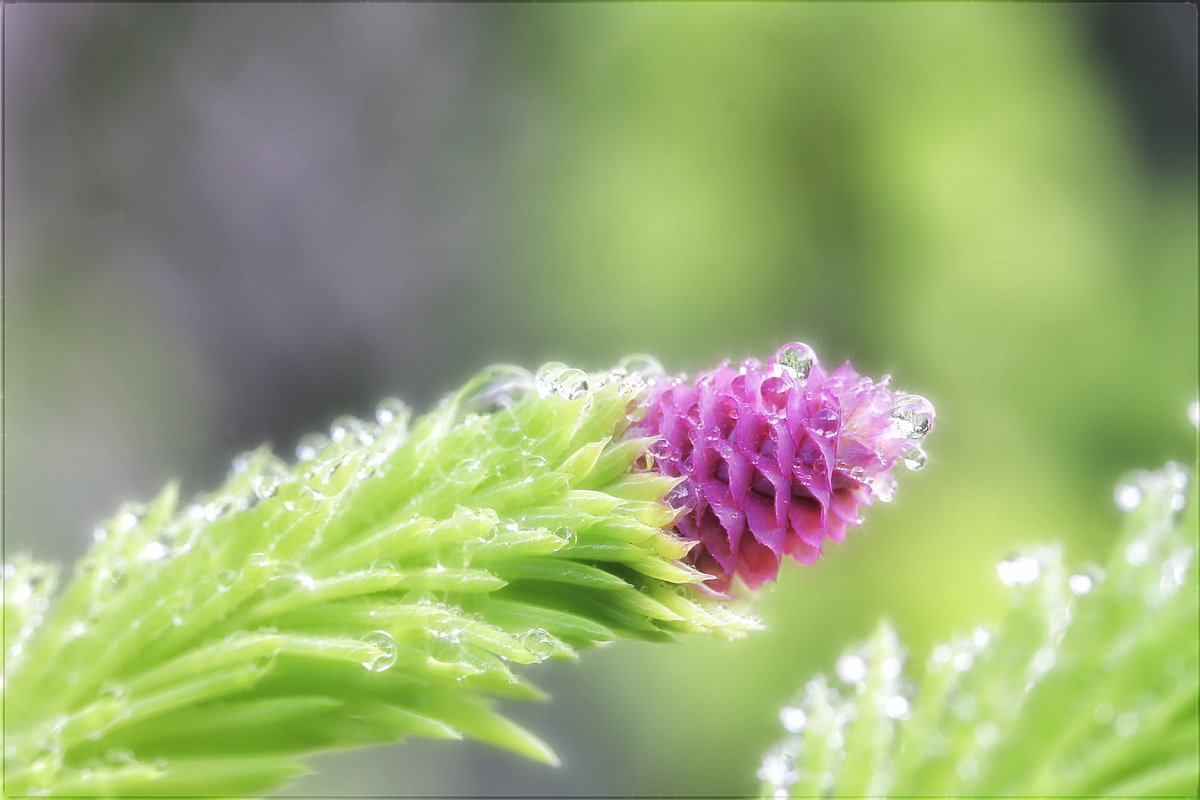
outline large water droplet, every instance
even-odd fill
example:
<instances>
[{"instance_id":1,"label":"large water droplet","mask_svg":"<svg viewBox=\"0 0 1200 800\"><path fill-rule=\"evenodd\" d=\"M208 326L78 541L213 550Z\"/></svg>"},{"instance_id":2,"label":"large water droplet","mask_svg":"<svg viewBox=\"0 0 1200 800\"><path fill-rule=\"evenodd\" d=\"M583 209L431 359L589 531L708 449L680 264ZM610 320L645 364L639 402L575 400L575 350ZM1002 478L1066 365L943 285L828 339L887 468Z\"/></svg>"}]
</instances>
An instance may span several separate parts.
<instances>
[{"instance_id":1,"label":"large water droplet","mask_svg":"<svg viewBox=\"0 0 1200 800\"><path fill-rule=\"evenodd\" d=\"M899 435L911 439L920 439L927 435L933 426L934 418L934 409L932 404L924 397L917 395L906 395L897 399L893 405L891 413L893 430Z\"/></svg>"},{"instance_id":2,"label":"large water droplet","mask_svg":"<svg viewBox=\"0 0 1200 800\"><path fill-rule=\"evenodd\" d=\"M556 649L553 637L545 630L538 628L529 631L521 637L521 644L528 651L535 661L540 662L550 657Z\"/></svg>"},{"instance_id":3,"label":"large water droplet","mask_svg":"<svg viewBox=\"0 0 1200 800\"><path fill-rule=\"evenodd\" d=\"M617 368L631 375L640 375L649 382L665 376L665 371L661 363L653 356L646 354L632 354L621 359L618 363Z\"/></svg>"},{"instance_id":4,"label":"large water droplet","mask_svg":"<svg viewBox=\"0 0 1200 800\"><path fill-rule=\"evenodd\" d=\"M500 410L512 408L534 390L533 376L526 370L515 365L497 364L482 370L464 387L460 396L459 414L490 414Z\"/></svg>"},{"instance_id":5,"label":"large water droplet","mask_svg":"<svg viewBox=\"0 0 1200 800\"><path fill-rule=\"evenodd\" d=\"M378 654L362 662L363 667L369 671L376 672L382 672L394 665L397 659L397 652L395 643L393 638L387 631L375 630L365 635L361 641L378 649Z\"/></svg>"},{"instance_id":6,"label":"large water droplet","mask_svg":"<svg viewBox=\"0 0 1200 800\"><path fill-rule=\"evenodd\" d=\"M590 389L589 376L581 370L572 368L564 371L559 375L556 384L556 392L563 398L569 400L576 400L585 396Z\"/></svg>"},{"instance_id":7,"label":"large water droplet","mask_svg":"<svg viewBox=\"0 0 1200 800\"><path fill-rule=\"evenodd\" d=\"M575 529L569 526L563 526L558 528L554 531L555 535L562 539L564 543L563 545L564 549L572 547L577 543L578 537Z\"/></svg>"},{"instance_id":8,"label":"large water droplet","mask_svg":"<svg viewBox=\"0 0 1200 800\"><path fill-rule=\"evenodd\" d=\"M787 371L801 382L806 381L813 365L818 363L815 351L805 343L795 342L783 346L777 353L773 360L773 365Z\"/></svg>"}]
</instances>

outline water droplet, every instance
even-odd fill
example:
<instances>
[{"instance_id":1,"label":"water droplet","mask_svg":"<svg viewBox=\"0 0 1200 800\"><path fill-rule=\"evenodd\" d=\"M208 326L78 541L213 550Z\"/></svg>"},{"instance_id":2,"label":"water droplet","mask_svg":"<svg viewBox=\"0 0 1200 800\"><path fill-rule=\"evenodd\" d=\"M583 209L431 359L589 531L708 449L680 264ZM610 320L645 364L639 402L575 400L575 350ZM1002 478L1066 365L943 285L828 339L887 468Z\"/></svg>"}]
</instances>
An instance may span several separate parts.
<instances>
[{"instance_id":1,"label":"water droplet","mask_svg":"<svg viewBox=\"0 0 1200 800\"><path fill-rule=\"evenodd\" d=\"M521 644L528 651L535 661L540 662L550 657L555 651L556 647L553 637L545 630L537 628L529 631L521 637Z\"/></svg>"},{"instance_id":2,"label":"water droplet","mask_svg":"<svg viewBox=\"0 0 1200 800\"><path fill-rule=\"evenodd\" d=\"M582 398L588 393L590 386L587 374L581 370L572 368L565 371L560 374L557 381L557 393L566 400L576 400Z\"/></svg>"},{"instance_id":3,"label":"water droplet","mask_svg":"<svg viewBox=\"0 0 1200 800\"><path fill-rule=\"evenodd\" d=\"M437 604L437 599L433 593L427 590L418 590L414 589L405 593L401 598L401 602L405 605L426 605L431 606Z\"/></svg>"},{"instance_id":4,"label":"water droplet","mask_svg":"<svg viewBox=\"0 0 1200 800\"><path fill-rule=\"evenodd\" d=\"M33 592L33 588L31 584L26 582L22 582L13 589L10 596L10 601L15 605L22 605L28 601L32 596Z\"/></svg>"},{"instance_id":5,"label":"water droplet","mask_svg":"<svg viewBox=\"0 0 1200 800\"><path fill-rule=\"evenodd\" d=\"M999 741L1001 732L998 726L992 722L985 722L976 729L974 738L977 745L981 748L986 749L992 747Z\"/></svg>"},{"instance_id":6,"label":"water droplet","mask_svg":"<svg viewBox=\"0 0 1200 800\"><path fill-rule=\"evenodd\" d=\"M257 552L247 557L242 570L243 577L248 581L256 584L264 581L278 563L265 553Z\"/></svg>"},{"instance_id":7,"label":"water droplet","mask_svg":"<svg viewBox=\"0 0 1200 800\"><path fill-rule=\"evenodd\" d=\"M1115 731L1118 736L1127 738L1133 736L1137 731L1139 727L1139 720L1136 714L1132 712L1127 712L1117 717L1114 726Z\"/></svg>"},{"instance_id":8,"label":"water droplet","mask_svg":"<svg viewBox=\"0 0 1200 800\"><path fill-rule=\"evenodd\" d=\"M818 363L816 355L812 348L803 343L795 342L783 346L777 353L773 360L773 365L789 372L797 379L802 382L806 381L813 365Z\"/></svg>"},{"instance_id":9,"label":"water droplet","mask_svg":"<svg viewBox=\"0 0 1200 800\"><path fill-rule=\"evenodd\" d=\"M1103 573L1097 568L1093 567L1091 568L1086 568L1071 576L1068 581L1068 586L1073 593L1080 596L1084 595L1090 592L1098 581L1102 579Z\"/></svg>"},{"instance_id":10,"label":"water droplet","mask_svg":"<svg viewBox=\"0 0 1200 800\"><path fill-rule=\"evenodd\" d=\"M431 656L442 663L453 663L461 660L464 656L460 635L457 630L443 631L429 629L431 636L429 643L429 651Z\"/></svg>"},{"instance_id":11,"label":"water droplet","mask_svg":"<svg viewBox=\"0 0 1200 800\"><path fill-rule=\"evenodd\" d=\"M224 592L229 590L234 584L238 577L238 573L230 569L224 569L217 574L216 579L216 587L219 592Z\"/></svg>"},{"instance_id":12,"label":"water droplet","mask_svg":"<svg viewBox=\"0 0 1200 800\"><path fill-rule=\"evenodd\" d=\"M824 407L813 414L809 428L813 432L825 438L832 438L836 436L839 430L841 422L839 412L831 407Z\"/></svg>"},{"instance_id":13,"label":"water droplet","mask_svg":"<svg viewBox=\"0 0 1200 800\"><path fill-rule=\"evenodd\" d=\"M572 547L578 542L578 537L575 529L569 526L561 526L553 532L564 541L563 547L568 548Z\"/></svg>"},{"instance_id":14,"label":"water droplet","mask_svg":"<svg viewBox=\"0 0 1200 800\"><path fill-rule=\"evenodd\" d=\"M1142 498L1142 491L1137 485L1131 484L1122 484L1117 486L1114 492L1114 499L1116 504L1119 509L1125 512L1131 512L1139 506Z\"/></svg>"},{"instance_id":15,"label":"water droplet","mask_svg":"<svg viewBox=\"0 0 1200 800\"><path fill-rule=\"evenodd\" d=\"M252 482L252 488L255 495L259 500L265 500L272 496L282 481L279 477L267 474L255 476Z\"/></svg>"},{"instance_id":16,"label":"water droplet","mask_svg":"<svg viewBox=\"0 0 1200 800\"><path fill-rule=\"evenodd\" d=\"M384 426L390 425L398 421L403 422L410 416L411 412L408 406L398 398L390 397L380 401L375 411L375 418L379 425Z\"/></svg>"},{"instance_id":17,"label":"water droplet","mask_svg":"<svg viewBox=\"0 0 1200 800\"><path fill-rule=\"evenodd\" d=\"M908 699L901 695L893 695L885 700L883 704L883 713L890 718L898 720L906 719L909 715L910 711L910 705Z\"/></svg>"},{"instance_id":18,"label":"water droplet","mask_svg":"<svg viewBox=\"0 0 1200 800\"><path fill-rule=\"evenodd\" d=\"M748 357L741 362L739 372L743 375L753 372L760 372L763 368L762 362L758 358L752 357Z\"/></svg>"},{"instance_id":19,"label":"water droplet","mask_svg":"<svg viewBox=\"0 0 1200 800\"><path fill-rule=\"evenodd\" d=\"M803 731L807 724L807 716L805 712L802 708L789 706L782 709L780 713L781 722L786 730L792 733L799 733Z\"/></svg>"},{"instance_id":20,"label":"water droplet","mask_svg":"<svg viewBox=\"0 0 1200 800\"><path fill-rule=\"evenodd\" d=\"M139 524L139 518L137 514L130 512L125 512L118 518L118 526L121 531L128 531L134 529Z\"/></svg>"},{"instance_id":21,"label":"water droplet","mask_svg":"<svg viewBox=\"0 0 1200 800\"><path fill-rule=\"evenodd\" d=\"M945 664L949 662L953 656L953 649L948 645L942 644L935 647L932 653L932 659L935 664Z\"/></svg>"},{"instance_id":22,"label":"water droplet","mask_svg":"<svg viewBox=\"0 0 1200 800\"><path fill-rule=\"evenodd\" d=\"M986 628L979 626L974 629L971 637L971 641L974 646L981 649L987 646L990 642L991 634Z\"/></svg>"},{"instance_id":23,"label":"water droplet","mask_svg":"<svg viewBox=\"0 0 1200 800\"><path fill-rule=\"evenodd\" d=\"M120 700L124 698L127 692L126 686L116 681L108 680L101 684L98 691L100 697L115 700Z\"/></svg>"},{"instance_id":24,"label":"water droplet","mask_svg":"<svg viewBox=\"0 0 1200 800\"><path fill-rule=\"evenodd\" d=\"M1185 582L1187 572L1192 560L1193 551L1190 547L1182 546L1172 551L1162 566L1159 589L1160 597L1165 598L1173 596Z\"/></svg>"},{"instance_id":25,"label":"water droplet","mask_svg":"<svg viewBox=\"0 0 1200 800\"><path fill-rule=\"evenodd\" d=\"M897 399L891 410L892 429L900 436L911 439L920 439L926 436L933 427L935 416L933 405L924 397L917 395L906 395Z\"/></svg>"},{"instance_id":26,"label":"water droplet","mask_svg":"<svg viewBox=\"0 0 1200 800\"><path fill-rule=\"evenodd\" d=\"M1027 555L1021 555L1002 561L997 567L997 573L1002 583L1009 586L1027 585L1037 580L1041 572L1041 564L1037 559Z\"/></svg>"},{"instance_id":27,"label":"water droplet","mask_svg":"<svg viewBox=\"0 0 1200 800\"><path fill-rule=\"evenodd\" d=\"M1200 399L1189 404L1187 413L1190 421L1194 427L1200 428Z\"/></svg>"},{"instance_id":28,"label":"water droplet","mask_svg":"<svg viewBox=\"0 0 1200 800\"><path fill-rule=\"evenodd\" d=\"M890 472L880 473L870 484L870 487L873 495L880 501L885 503L890 502L894 499L898 484L896 479Z\"/></svg>"},{"instance_id":29,"label":"water droplet","mask_svg":"<svg viewBox=\"0 0 1200 800\"><path fill-rule=\"evenodd\" d=\"M394 665L397 659L397 649L393 638L388 632L381 630L375 630L365 635L361 641L376 648L380 652L362 663L363 667L369 671L376 672L382 672Z\"/></svg>"},{"instance_id":30,"label":"water droplet","mask_svg":"<svg viewBox=\"0 0 1200 800\"><path fill-rule=\"evenodd\" d=\"M974 655L967 651L960 651L952 657L951 664L954 669L959 672L964 672L970 669L974 664Z\"/></svg>"},{"instance_id":31,"label":"water droplet","mask_svg":"<svg viewBox=\"0 0 1200 800\"><path fill-rule=\"evenodd\" d=\"M903 665L901 659L895 656L889 656L882 661L880 665L880 671L883 676L889 680L898 678L901 674Z\"/></svg>"},{"instance_id":32,"label":"water droplet","mask_svg":"<svg viewBox=\"0 0 1200 800\"><path fill-rule=\"evenodd\" d=\"M298 460L302 462L314 460L329 443L329 439L325 435L318 433L312 433L301 438L296 448L296 455Z\"/></svg>"},{"instance_id":33,"label":"water droplet","mask_svg":"<svg viewBox=\"0 0 1200 800\"><path fill-rule=\"evenodd\" d=\"M836 672L843 682L855 686L864 680L866 673L866 663L860 656L847 654L840 657L836 664Z\"/></svg>"},{"instance_id":34,"label":"water droplet","mask_svg":"<svg viewBox=\"0 0 1200 800\"><path fill-rule=\"evenodd\" d=\"M1032 671L1035 675L1029 677L1042 676L1053 667L1056 661L1056 653L1053 647L1046 646L1041 648L1036 652L1031 664Z\"/></svg>"},{"instance_id":35,"label":"water droplet","mask_svg":"<svg viewBox=\"0 0 1200 800\"><path fill-rule=\"evenodd\" d=\"M665 495L663 499L666 504L676 508L682 508L689 507L691 502L691 494L685 482L673 486Z\"/></svg>"},{"instance_id":36,"label":"water droplet","mask_svg":"<svg viewBox=\"0 0 1200 800\"><path fill-rule=\"evenodd\" d=\"M486 470L483 464L479 461L475 459L469 459L459 464L454 470L450 477L453 481L463 484L474 484L479 482L486 474Z\"/></svg>"},{"instance_id":37,"label":"water droplet","mask_svg":"<svg viewBox=\"0 0 1200 800\"><path fill-rule=\"evenodd\" d=\"M373 443L374 435L367 425L361 420L351 415L344 415L335 419L330 428L330 437L334 442L341 443L348 441L353 441L365 446Z\"/></svg>"},{"instance_id":38,"label":"water droplet","mask_svg":"<svg viewBox=\"0 0 1200 800\"><path fill-rule=\"evenodd\" d=\"M559 377L571 368L563 362L552 361L544 364L538 370L535 381L536 389L541 397L549 397L557 393Z\"/></svg>"},{"instance_id":39,"label":"water droplet","mask_svg":"<svg viewBox=\"0 0 1200 800\"><path fill-rule=\"evenodd\" d=\"M652 381L665 376L665 370L660 362L653 356L646 354L632 354L621 359L618 363L617 368L631 375L639 375L647 380Z\"/></svg>"},{"instance_id":40,"label":"water droplet","mask_svg":"<svg viewBox=\"0 0 1200 800\"><path fill-rule=\"evenodd\" d=\"M159 541L146 542L146 546L142 548L142 561L155 561L166 558L171 549Z\"/></svg>"},{"instance_id":41,"label":"water droplet","mask_svg":"<svg viewBox=\"0 0 1200 800\"><path fill-rule=\"evenodd\" d=\"M1132 566L1140 566L1144 564L1148 561L1150 554L1150 546L1144 539L1137 539L1132 542L1126 547L1125 554L1126 561Z\"/></svg>"},{"instance_id":42,"label":"water droplet","mask_svg":"<svg viewBox=\"0 0 1200 800\"><path fill-rule=\"evenodd\" d=\"M631 396L640 394L648 385L647 381L640 375L634 374L620 379L617 384L617 390L619 395L624 396ZM635 408L637 404L631 404Z\"/></svg>"},{"instance_id":43,"label":"water droplet","mask_svg":"<svg viewBox=\"0 0 1200 800\"><path fill-rule=\"evenodd\" d=\"M766 757L757 773L757 777L764 782L777 786L786 786L796 782L799 776L792 759L782 754L771 754Z\"/></svg>"},{"instance_id":44,"label":"water droplet","mask_svg":"<svg viewBox=\"0 0 1200 800\"><path fill-rule=\"evenodd\" d=\"M526 370L515 365L497 364L484 369L473 377L464 388L459 397L459 411L461 415L475 414L484 415L511 408L528 396L534 389L533 376Z\"/></svg>"},{"instance_id":45,"label":"water droplet","mask_svg":"<svg viewBox=\"0 0 1200 800\"><path fill-rule=\"evenodd\" d=\"M1107 724L1114 718L1114 710L1111 704L1106 702L1098 704L1094 710L1093 717L1095 722L1102 725Z\"/></svg>"},{"instance_id":46,"label":"water droplet","mask_svg":"<svg viewBox=\"0 0 1200 800\"><path fill-rule=\"evenodd\" d=\"M918 471L924 468L927 462L927 455L921 447L916 447L903 454L903 463L905 467L912 471Z\"/></svg>"}]
</instances>

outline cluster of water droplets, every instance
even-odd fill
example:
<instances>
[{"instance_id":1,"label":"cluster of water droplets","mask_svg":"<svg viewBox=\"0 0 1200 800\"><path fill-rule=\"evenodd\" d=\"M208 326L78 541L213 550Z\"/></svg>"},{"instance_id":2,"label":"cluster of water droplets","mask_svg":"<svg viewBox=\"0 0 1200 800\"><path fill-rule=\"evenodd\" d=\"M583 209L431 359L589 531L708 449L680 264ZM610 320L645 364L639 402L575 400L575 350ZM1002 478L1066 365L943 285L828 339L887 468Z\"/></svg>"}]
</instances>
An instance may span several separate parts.
<instances>
[{"instance_id":1,"label":"cluster of water droplets","mask_svg":"<svg viewBox=\"0 0 1200 800\"><path fill-rule=\"evenodd\" d=\"M331 423L328 434L312 433L300 438L295 450L301 476L307 487L321 495L328 496L344 490L348 484L346 477L362 480L380 476L385 469L389 458L409 437L408 425L412 410L402 401L393 397L381 401L375 409L373 421L349 415L339 416ZM288 474L286 470L266 475L255 489L255 494L261 499L271 496ZM352 476L346 476L346 468L354 464Z\"/></svg>"},{"instance_id":2,"label":"cluster of water droplets","mask_svg":"<svg viewBox=\"0 0 1200 800\"><path fill-rule=\"evenodd\" d=\"M4 598L3 608L4 616L5 664L6 670L14 668L22 659L26 647L44 622L57 581L57 571L50 566L23 559L17 562L5 564L3 568ZM4 680L0 675L0 688Z\"/></svg>"},{"instance_id":3,"label":"cluster of water droplets","mask_svg":"<svg viewBox=\"0 0 1200 800\"><path fill-rule=\"evenodd\" d=\"M1158 564L1159 573L1157 582L1148 582L1143 593L1144 601L1151 606L1157 606L1176 595L1185 582L1195 558L1195 551L1191 544L1173 536L1178 517L1186 507L1190 476L1189 470L1177 462L1170 462L1157 472L1138 470L1125 477L1114 490L1114 501L1119 509L1136 521L1137 533L1126 542L1123 550L1125 563L1133 569L1149 569Z\"/></svg>"},{"instance_id":4,"label":"cluster of water droplets","mask_svg":"<svg viewBox=\"0 0 1200 800\"><path fill-rule=\"evenodd\" d=\"M927 456L921 444L932 428L934 419L934 409L930 401L920 395L908 394L896 399L890 411L890 431L893 436L905 440L908 446L903 452L901 461L908 470L915 471L923 469L927 461ZM876 492L877 497L886 502L895 493L893 488L884 487L883 494Z\"/></svg>"},{"instance_id":5,"label":"cluster of water droplets","mask_svg":"<svg viewBox=\"0 0 1200 800\"><path fill-rule=\"evenodd\" d=\"M780 711L780 720L788 735L766 755L756 775L766 785L766 795L775 798L787 798L798 784L805 783L798 796L826 795L834 789L846 742L847 727L858 716L859 710L853 701L846 699L836 687L829 685L824 675L818 675L807 683L800 697Z\"/></svg>"},{"instance_id":6,"label":"cluster of water droplets","mask_svg":"<svg viewBox=\"0 0 1200 800\"><path fill-rule=\"evenodd\" d=\"M848 791L839 785L842 778L863 779L863 775L846 776L841 774L848 759L882 777L890 767L894 725L911 716L913 684L904 677L904 651L891 627L883 624L870 641L846 651L835 663L836 685L820 674L809 680L797 697L780 711L780 720L786 733L784 739L765 758L757 774L764 783L767 795L773 798L827 796L835 790ZM864 780L858 790L874 792L880 784Z\"/></svg>"}]
</instances>

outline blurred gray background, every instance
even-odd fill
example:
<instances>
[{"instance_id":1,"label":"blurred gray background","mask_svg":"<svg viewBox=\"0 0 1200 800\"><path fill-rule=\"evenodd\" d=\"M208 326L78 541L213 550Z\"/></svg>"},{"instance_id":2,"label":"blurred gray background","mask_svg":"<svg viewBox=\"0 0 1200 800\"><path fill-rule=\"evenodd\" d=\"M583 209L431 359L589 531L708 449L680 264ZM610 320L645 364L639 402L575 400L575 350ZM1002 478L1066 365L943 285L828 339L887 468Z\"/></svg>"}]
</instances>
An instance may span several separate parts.
<instances>
[{"instance_id":1,"label":"blurred gray background","mask_svg":"<svg viewBox=\"0 0 1200 800\"><path fill-rule=\"evenodd\" d=\"M94 523L179 476L186 495L216 486L236 453L267 441L289 455L299 437L394 393L421 409L489 362L563 360L598 370L631 351L653 352L674 372L807 340L832 365L845 359L930 397L940 410L927 471L904 479L895 504L870 510L866 527L810 570L788 570L760 609L770 629L744 642L690 641L669 647L622 644L536 671L554 702L509 711L555 746L564 763L555 771L471 744L417 742L317 759L319 773L293 788L308 795L726 795L753 792L758 758L780 733L776 713L793 691L886 613L916 650L999 609L994 562L1019 542L1063 538L1073 558L1097 558L1114 532L1111 486L1125 469L1196 457L1183 409L1196 395L1196 15L1193 5L501 5L61 5L4 6L4 551L69 563L86 549Z\"/></svg>"}]
</instances>

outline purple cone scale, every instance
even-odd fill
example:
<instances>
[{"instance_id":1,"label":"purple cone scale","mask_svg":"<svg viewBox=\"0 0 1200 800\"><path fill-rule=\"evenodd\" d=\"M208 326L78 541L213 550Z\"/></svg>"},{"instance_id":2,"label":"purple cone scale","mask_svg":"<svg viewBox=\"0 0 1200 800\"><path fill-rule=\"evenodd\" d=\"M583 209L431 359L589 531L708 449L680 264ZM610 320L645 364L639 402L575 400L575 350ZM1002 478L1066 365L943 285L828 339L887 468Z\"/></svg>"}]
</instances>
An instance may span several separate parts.
<instances>
[{"instance_id":1,"label":"purple cone scale","mask_svg":"<svg viewBox=\"0 0 1200 800\"><path fill-rule=\"evenodd\" d=\"M716 593L727 594L735 576L752 590L775 578L785 555L806 564L817 560L825 540L842 541L847 525L860 525L859 506L892 499L896 484L890 470L899 462L914 470L923 466L925 457L919 443L934 425L934 407L924 398L890 390L887 375L878 382L858 375L849 362L827 374L808 345L796 343L783 346L765 365L751 358L737 368L727 362L689 382L681 378L660 381L650 388L646 415L631 432L660 437L650 448L646 466L669 476L684 478L666 500L682 510L675 530L686 539L697 542L687 557L698 569L713 576L704 587Z\"/></svg>"}]
</instances>

